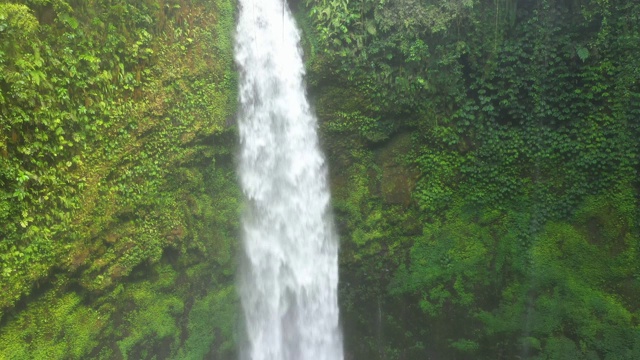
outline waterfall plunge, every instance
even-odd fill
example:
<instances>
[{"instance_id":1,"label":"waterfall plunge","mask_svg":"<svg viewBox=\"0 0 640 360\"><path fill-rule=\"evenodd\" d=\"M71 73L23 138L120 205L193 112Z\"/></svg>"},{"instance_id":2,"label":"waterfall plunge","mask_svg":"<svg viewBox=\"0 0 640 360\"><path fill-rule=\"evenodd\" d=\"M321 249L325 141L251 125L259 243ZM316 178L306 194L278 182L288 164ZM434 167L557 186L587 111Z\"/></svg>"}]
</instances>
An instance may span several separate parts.
<instances>
[{"instance_id":1,"label":"waterfall plunge","mask_svg":"<svg viewBox=\"0 0 640 360\"><path fill-rule=\"evenodd\" d=\"M239 128L241 148L239 170L241 184L248 203L243 220L245 260L240 281L240 290L247 332L247 343L241 351L242 358L248 360L343 360L337 300L338 266L338 242L331 221L326 169L316 133L316 120L309 107L302 82L304 71L299 44L300 36L286 3L281 0L240 0L240 14L236 37L235 55L240 71L240 103Z\"/></svg>"}]
</instances>

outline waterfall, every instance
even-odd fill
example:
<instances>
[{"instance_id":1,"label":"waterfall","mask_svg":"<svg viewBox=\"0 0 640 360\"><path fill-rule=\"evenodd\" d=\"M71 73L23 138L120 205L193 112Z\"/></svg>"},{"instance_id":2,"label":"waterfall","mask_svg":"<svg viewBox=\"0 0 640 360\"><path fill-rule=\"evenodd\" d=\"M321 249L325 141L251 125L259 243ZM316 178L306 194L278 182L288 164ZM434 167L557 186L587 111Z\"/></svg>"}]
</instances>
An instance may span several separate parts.
<instances>
[{"instance_id":1,"label":"waterfall","mask_svg":"<svg viewBox=\"0 0 640 360\"><path fill-rule=\"evenodd\" d=\"M304 70L299 42L300 36L287 5L283 0L240 0L240 13L236 35L235 58L240 70L240 106L239 119L240 151L239 168L240 180L247 202L243 220L244 259L239 283L240 295L244 313L247 342L241 349L241 358L249 360L343 360L337 300L338 266L338 241L332 224L326 165L318 145L317 124L306 98L303 83Z\"/></svg>"}]
</instances>

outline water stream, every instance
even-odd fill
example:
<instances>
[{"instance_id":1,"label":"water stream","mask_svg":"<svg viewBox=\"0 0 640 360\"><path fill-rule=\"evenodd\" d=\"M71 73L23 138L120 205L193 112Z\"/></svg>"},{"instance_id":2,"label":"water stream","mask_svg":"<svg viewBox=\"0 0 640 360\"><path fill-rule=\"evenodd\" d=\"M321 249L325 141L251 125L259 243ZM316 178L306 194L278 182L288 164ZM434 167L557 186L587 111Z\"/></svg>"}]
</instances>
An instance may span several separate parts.
<instances>
[{"instance_id":1,"label":"water stream","mask_svg":"<svg viewBox=\"0 0 640 360\"><path fill-rule=\"evenodd\" d=\"M300 36L286 3L281 0L240 0L240 13L236 37L235 57L240 70L240 112L239 116L240 150L239 174L247 205L243 219L244 257L239 287L244 313L247 341L242 347L241 358L248 360L343 360L337 300L338 266L338 243L331 219L326 164L318 145L317 123L306 98L303 83L304 70L299 42Z\"/></svg>"}]
</instances>

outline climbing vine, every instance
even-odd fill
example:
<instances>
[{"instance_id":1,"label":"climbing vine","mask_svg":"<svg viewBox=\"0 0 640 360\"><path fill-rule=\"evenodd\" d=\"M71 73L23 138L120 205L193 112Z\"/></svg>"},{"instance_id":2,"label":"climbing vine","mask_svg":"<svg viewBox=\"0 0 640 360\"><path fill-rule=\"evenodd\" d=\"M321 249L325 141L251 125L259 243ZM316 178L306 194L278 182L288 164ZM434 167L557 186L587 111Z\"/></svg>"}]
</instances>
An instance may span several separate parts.
<instances>
[{"instance_id":1,"label":"climbing vine","mask_svg":"<svg viewBox=\"0 0 640 360\"><path fill-rule=\"evenodd\" d=\"M315 57L310 60L312 94L317 94L319 112L329 153L335 160L334 183L352 190L336 193L336 207L344 241L342 267L350 283L342 288L347 346L356 358L421 359L430 356L463 359L608 359L634 359L640 350L637 298L640 293L637 258L640 235L638 225L639 116L638 29L633 25L640 15L640 7L631 1L371 1L329 2L309 0L305 10L316 28L306 31L316 42ZM356 95L347 99L322 75L330 72ZM411 201L398 209L393 196L399 187L410 193ZM394 171L403 173L403 179L386 175L385 159L395 155ZM385 226L376 225L378 237L362 242L362 235L371 231L373 219L384 219ZM366 204L356 198L356 187L369 190ZM411 137L411 146L398 148L395 141ZM372 170L354 176L353 171L364 163ZM414 216L417 223L404 221L402 213ZM374 138L368 130L375 123L379 132ZM370 284L362 289L352 285L359 282ZM362 149L348 155L347 148Z\"/></svg>"}]
</instances>

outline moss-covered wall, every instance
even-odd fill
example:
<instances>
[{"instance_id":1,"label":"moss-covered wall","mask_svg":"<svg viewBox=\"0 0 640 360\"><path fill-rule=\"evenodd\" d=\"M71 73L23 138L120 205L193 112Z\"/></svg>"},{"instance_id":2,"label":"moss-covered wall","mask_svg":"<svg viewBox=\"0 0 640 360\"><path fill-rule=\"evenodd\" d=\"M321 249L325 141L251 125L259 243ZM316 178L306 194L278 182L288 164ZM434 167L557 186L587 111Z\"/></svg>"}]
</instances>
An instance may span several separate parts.
<instances>
[{"instance_id":1,"label":"moss-covered wall","mask_svg":"<svg viewBox=\"0 0 640 360\"><path fill-rule=\"evenodd\" d=\"M305 34L310 93L320 118L320 127L329 159L336 217L342 238L340 298L347 354L352 359L640 359L640 166L640 34L638 1L560 0L523 0L335 1L307 0L299 2L299 15Z\"/></svg>"},{"instance_id":2,"label":"moss-covered wall","mask_svg":"<svg viewBox=\"0 0 640 360\"><path fill-rule=\"evenodd\" d=\"M0 359L192 359L233 357L237 304L233 281L239 199L232 156L235 142L232 119L235 109L235 78L232 55L235 2L228 0L94 0L90 1L19 0L0 2L0 287Z\"/></svg>"},{"instance_id":3,"label":"moss-covered wall","mask_svg":"<svg viewBox=\"0 0 640 360\"><path fill-rule=\"evenodd\" d=\"M640 182L640 73L640 4L625 0L431 0L427 1L307 0L292 1L305 34L310 94L320 119L320 131L330 164L336 218L342 238L340 299L348 359L600 359L631 360L640 358ZM240 195L233 172L235 89L232 55L234 2L227 0L17 0L0 2L0 314L0 359L233 359L238 310L233 281Z\"/></svg>"}]
</instances>

